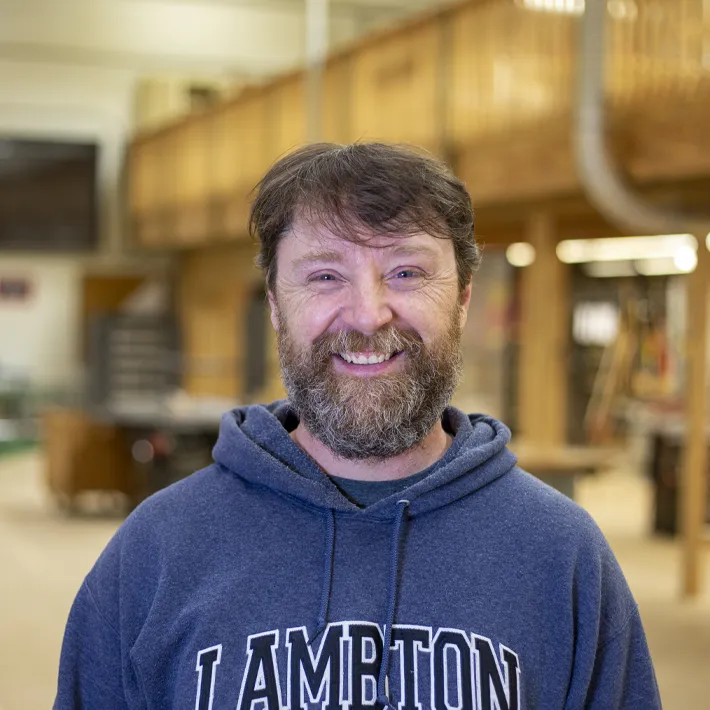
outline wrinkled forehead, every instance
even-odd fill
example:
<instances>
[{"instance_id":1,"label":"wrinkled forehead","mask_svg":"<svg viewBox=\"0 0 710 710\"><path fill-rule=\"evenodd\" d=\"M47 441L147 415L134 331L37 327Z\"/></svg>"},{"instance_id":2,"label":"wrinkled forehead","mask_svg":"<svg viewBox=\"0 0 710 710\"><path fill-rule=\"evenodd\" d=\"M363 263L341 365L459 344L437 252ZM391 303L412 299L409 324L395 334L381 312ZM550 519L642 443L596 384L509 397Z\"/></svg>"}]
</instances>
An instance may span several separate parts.
<instances>
[{"instance_id":1,"label":"wrinkled forehead","mask_svg":"<svg viewBox=\"0 0 710 710\"><path fill-rule=\"evenodd\" d=\"M443 256L449 253L453 254L453 246L450 239L433 236L422 231L403 232L395 231L380 231L363 226L349 227L343 230L309 220L297 219L283 236L279 251L296 259L300 253L316 251L336 253L345 256L370 250L383 253L405 251L413 254L420 250L427 253L437 253Z\"/></svg>"}]
</instances>

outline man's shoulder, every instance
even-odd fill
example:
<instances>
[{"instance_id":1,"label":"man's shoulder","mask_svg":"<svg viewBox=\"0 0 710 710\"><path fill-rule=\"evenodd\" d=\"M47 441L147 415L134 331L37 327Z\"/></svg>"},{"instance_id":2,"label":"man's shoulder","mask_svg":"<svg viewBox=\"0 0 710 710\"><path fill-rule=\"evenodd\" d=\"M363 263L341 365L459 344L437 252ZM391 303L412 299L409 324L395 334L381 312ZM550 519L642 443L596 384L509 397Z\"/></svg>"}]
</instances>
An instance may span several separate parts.
<instances>
[{"instance_id":1,"label":"man's shoulder","mask_svg":"<svg viewBox=\"0 0 710 710\"><path fill-rule=\"evenodd\" d=\"M515 531L522 536L528 536L541 541L557 542L565 546L607 546L604 536L596 522L588 512L572 499L521 468L516 467L499 480L499 516L509 530Z\"/></svg>"},{"instance_id":2,"label":"man's shoulder","mask_svg":"<svg viewBox=\"0 0 710 710\"><path fill-rule=\"evenodd\" d=\"M153 536L169 533L171 536L188 527L220 518L220 508L227 506L234 507L245 484L236 476L217 464L212 464L160 490L142 501L123 523L122 529L127 538L141 537L145 533L149 533Z\"/></svg>"},{"instance_id":3,"label":"man's shoulder","mask_svg":"<svg viewBox=\"0 0 710 710\"><path fill-rule=\"evenodd\" d=\"M232 489L235 477L219 465L213 463L163 488L147 498L139 505L135 512L140 512L144 515L169 508L191 507L207 499L211 499L216 495L224 494L228 489Z\"/></svg>"}]
</instances>

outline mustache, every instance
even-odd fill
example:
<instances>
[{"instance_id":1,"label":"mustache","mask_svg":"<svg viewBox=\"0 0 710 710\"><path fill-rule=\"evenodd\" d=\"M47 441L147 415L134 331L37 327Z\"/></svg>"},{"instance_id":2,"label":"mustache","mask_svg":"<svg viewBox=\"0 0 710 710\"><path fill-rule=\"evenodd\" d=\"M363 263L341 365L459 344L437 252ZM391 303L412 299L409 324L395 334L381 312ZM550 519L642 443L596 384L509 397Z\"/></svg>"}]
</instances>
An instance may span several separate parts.
<instances>
[{"instance_id":1,"label":"mustache","mask_svg":"<svg viewBox=\"0 0 710 710\"><path fill-rule=\"evenodd\" d=\"M378 331L372 335L367 335L355 330L322 333L313 343L312 352L317 356L326 358L335 353L344 352L381 352L392 353L406 350L414 355L423 348L423 342L418 333L409 329L401 329L391 326Z\"/></svg>"}]
</instances>

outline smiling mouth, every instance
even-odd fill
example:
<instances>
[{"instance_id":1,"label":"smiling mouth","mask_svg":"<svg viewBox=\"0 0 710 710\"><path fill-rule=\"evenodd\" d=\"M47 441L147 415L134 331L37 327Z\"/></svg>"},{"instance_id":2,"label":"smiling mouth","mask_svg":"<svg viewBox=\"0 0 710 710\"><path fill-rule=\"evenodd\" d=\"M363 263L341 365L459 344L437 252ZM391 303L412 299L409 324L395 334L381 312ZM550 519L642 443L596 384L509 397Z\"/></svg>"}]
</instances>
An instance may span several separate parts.
<instances>
[{"instance_id":1,"label":"smiling mouth","mask_svg":"<svg viewBox=\"0 0 710 710\"><path fill-rule=\"evenodd\" d=\"M401 350L394 352L340 352L336 353L341 359L350 364L365 365L372 365L381 363L387 361L400 354Z\"/></svg>"}]
</instances>

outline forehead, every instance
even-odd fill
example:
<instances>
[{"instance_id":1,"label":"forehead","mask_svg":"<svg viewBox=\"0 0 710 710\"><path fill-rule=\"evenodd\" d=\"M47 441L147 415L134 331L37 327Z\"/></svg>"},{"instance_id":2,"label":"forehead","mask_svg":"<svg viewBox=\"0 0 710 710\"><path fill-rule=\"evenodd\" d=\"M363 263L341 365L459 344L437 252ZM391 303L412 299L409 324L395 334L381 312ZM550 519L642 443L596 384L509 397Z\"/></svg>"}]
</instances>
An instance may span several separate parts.
<instances>
[{"instance_id":1,"label":"forehead","mask_svg":"<svg viewBox=\"0 0 710 710\"><path fill-rule=\"evenodd\" d=\"M374 232L362 232L361 239L356 241L348 239L324 227L297 220L292 227L283 237L278 248L278 258L283 267L291 263L300 263L304 257L310 256L324 260L347 260L368 257L375 257L387 258L398 255L414 256L419 255L437 259L446 259L454 256L452 240L445 238L438 238L423 232L417 232L410 234L378 234Z\"/></svg>"}]
</instances>

